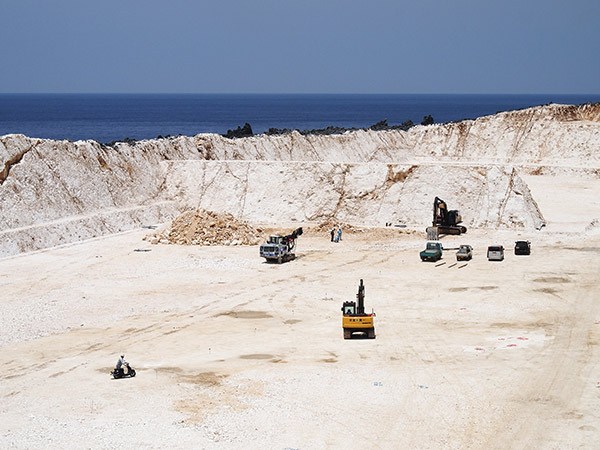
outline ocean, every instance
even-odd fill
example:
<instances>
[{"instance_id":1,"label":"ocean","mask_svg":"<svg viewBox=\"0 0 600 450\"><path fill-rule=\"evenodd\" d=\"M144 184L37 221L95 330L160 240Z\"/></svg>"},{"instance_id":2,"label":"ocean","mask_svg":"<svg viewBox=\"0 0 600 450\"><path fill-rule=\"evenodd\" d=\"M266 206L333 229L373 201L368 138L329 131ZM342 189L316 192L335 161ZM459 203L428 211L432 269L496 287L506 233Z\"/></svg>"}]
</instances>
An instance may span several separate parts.
<instances>
[{"instance_id":1,"label":"ocean","mask_svg":"<svg viewBox=\"0 0 600 450\"><path fill-rule=\"evenodd\" d=\"M600 101L600 94L586 95L566 95L546 94L527 95L391 94L371 95L353 94L349 95L327 94L184 94L177 95L165 94L0 94L0 135L16 133L39 138L78 140L92 139L101 142L129 139L147 139L170 135L192 136L201 133L223 133L249 122L255 134L262 133L270 128L308 130L334 126L348 128L368 127L384 119L391 125L399 125L409 119L418 125L429 114L437 123L476 118L502 111L513 110L550 103L575 104Z\"/></svg>"}]
</instances>

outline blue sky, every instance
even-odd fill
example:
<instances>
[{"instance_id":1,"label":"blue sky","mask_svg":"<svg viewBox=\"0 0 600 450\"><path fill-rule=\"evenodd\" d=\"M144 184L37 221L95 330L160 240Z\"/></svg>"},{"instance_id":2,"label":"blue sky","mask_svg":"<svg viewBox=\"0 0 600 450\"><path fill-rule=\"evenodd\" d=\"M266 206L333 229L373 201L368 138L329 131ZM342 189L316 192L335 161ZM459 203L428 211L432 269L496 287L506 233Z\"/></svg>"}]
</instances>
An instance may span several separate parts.
<instances>
[{"instance_id":1,"label":"blue sky","mask_svg":"<svg viewBox=\"0 0 600 450\"><path fill-rule=\"evenodd\" d=\"M506 0L501 2L480 0L357 1L321 0L212 1L150 0L103 1L65 0L0 0L0 58L0 93L400 93L600 93L600 0Z\"/></svg>"}]
</instances>

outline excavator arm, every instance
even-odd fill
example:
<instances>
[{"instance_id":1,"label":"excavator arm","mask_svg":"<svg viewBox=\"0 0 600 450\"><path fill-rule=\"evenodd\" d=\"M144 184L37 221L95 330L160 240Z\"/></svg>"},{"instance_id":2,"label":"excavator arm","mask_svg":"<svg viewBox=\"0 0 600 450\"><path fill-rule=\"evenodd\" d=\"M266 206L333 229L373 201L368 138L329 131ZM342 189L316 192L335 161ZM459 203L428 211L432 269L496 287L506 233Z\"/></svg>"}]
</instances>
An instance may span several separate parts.
<instances>
[{"instance_id":1,"label":"excavator arm","mask_svg":"<svg viewBox=\"0 0 600 450\"><path fill-rule=\"evenodd\" d=\"M297 237L303 234L303 231L301 227L292 232L292 233L284 237L283 239L290 251L294 249Z\"/></svg>"},{"instance_id":2,"label":"excavator arm","mask_svg":"<svg viewBox=\"0 0 600 450\"><path fill-rule=\"evenodd\" d=\"M442 225L446 225L447 219L447 209L446 202L436 196L434 200L433 211L433 219L432 226Z\"/></svg>"}]
</instances>

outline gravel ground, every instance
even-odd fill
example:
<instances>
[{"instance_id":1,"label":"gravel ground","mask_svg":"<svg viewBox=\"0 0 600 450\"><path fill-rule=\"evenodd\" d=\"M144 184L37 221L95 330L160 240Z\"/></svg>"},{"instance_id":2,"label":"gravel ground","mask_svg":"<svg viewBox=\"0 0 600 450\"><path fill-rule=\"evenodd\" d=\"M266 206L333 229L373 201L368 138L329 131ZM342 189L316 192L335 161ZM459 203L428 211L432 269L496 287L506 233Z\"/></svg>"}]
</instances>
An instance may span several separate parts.
<instances>
[{"instance_id":1,"label":"gravel ground","mask_svg":"<svg viewBox=\"0 0 600 450\"><path fill-rule=\"evenodd\" d=\"M298 240L298 259L282 265L264 263L258 256L258 247L209 247L145 244L143 230L0 260L2 365L0 443L1 448L115 448L130 444L140 448L278 449L363 448L593 448L598 441L597 376L600 309L595 299L600 258L600 236L592 226L583 234L554 233L546 230L518 235L534 242L530 257L516 257L508 250L504 263L490 263L484 257L486 245L501 241L509 250L517 234L509 231L471 230L467 236L442 238L447 249L467 241L475 248L475 259L459 270L452 251L445 252L442 265L419 262L418 254L424 238L409 233L392 235L385 229L347 235L336 245L323 236L308 234ZM359 278L366 280L366 310L375 309L377 339L343 341L339 308L343 301L354 299ZM108 374L122 350L139 374L134 379L112 380Z\"/></svg>"}]
</instances>

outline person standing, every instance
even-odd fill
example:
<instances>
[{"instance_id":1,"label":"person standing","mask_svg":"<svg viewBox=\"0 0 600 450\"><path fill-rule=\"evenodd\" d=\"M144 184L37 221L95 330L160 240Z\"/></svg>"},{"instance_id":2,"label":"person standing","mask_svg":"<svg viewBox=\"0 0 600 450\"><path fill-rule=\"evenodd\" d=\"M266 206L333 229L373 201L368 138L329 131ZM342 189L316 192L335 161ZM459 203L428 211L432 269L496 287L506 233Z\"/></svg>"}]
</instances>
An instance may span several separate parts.
<instances>
[{"instance_id":1,"label":"person standing","mask_svg":"<svg viewBox=\"0 0 600 450\"><path fill-rule=\"evenodd\" d=\"M331 238L331 242L334 242L335 231L335 227L332 227L331 232L330 230Z\"/></svg>"},{"instance_id":2,"label":"person standing","mask_svg":"<svg viewBox=\"0 0 600 450\"><path fill-rule=\"evenodd\" d=\"M337 232L337 242L341 241L342 239L342 231L341 227L340 227Z\"/></svg>"}]
</instances>

